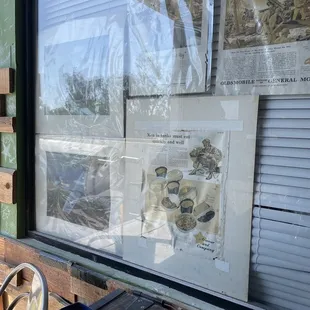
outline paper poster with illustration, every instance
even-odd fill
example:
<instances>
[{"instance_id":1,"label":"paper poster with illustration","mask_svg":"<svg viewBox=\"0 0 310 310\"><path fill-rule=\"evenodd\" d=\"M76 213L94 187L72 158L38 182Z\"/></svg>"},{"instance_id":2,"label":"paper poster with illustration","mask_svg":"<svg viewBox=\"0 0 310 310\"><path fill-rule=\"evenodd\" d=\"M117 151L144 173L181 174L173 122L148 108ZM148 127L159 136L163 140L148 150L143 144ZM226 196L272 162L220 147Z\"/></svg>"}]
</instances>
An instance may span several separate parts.
<instances>
[{"instance_id":1,"label":"paper poster with illustration","mask_svg":"<svg viewBox=\"0 0 310 310\"><path fill-rule=\"evenodd\" d=\"M221 254L221 239L223 233L224 217L220 195L225 173L226 156L228 148L228 136L223 132L174 132L169 134L154 134L154 145L148 145L146 149L147 160L145 160L146 181L144 191L144 199L145 203L141 210L143 219L142 228L142 236L146 238L162 237L170 239L174 250L187 251L193 255L201 255L207 258L212 258Z\"/></svg>"},{"instance_id":2,"label":"paper poster with illustration","mask_svg":"<svg viewBox=\"0 0 310 310\"><path fill-rule=\"evenodd\" d=\"M219 61L216 94L234 95L239 94L297 94L307 93L310 83L310 5L308 0L256 0L252 1L238 0L222 0L222 16L226 17L222 21L220 32Z\"/></svg>"},{"instance_id":3,"label":"paper poster with illustration","mask_svg":"<svg viewBox=\"0 0 310 310\"><path fill-rule=\"evenodd\" d=\"M100 36L86 39L46 46L44 53L45 66L44 71L44 85L47 85L42 92L45 99L50 99L42 106L46 115L109 115L110 106L109 103L109 78L107 74L108 61L109 57L109 36Z\"/></svg>"},{"instance_id":4,"label":"paper poster with illustration","mask_svg":"<svg viewBox=\"0 0 310 310\"><path fill-rule=\"evenodd\" d=\"M38 34L38 83L37 87L38 101L36 105L36 134L61 134L81 136L92 136L112 138L121 138L124 134L123 121L124 117L123 104L124 51L124 31L127 12L126 5L120 5L113 11L108 10L99 16L95 16L85 19L77 19L71 18L61 23L40 30Z\"/></svg>"},{"instance_id":5,"label":"paper poster with illustration","mask_svg":"<svg viewBox=\"0 0 310 310\"><path fill-rule=\"evenodd\" d=\"M68 153L46 152L47 205L47 216L61 219L75 224L92 228L98 230L104 230L109 228L111 204L110 189L110 158L102 158L95 156L88 156Z\"/></svg>"},{"instance_id":6,"label":"paper poster with illustration","mask_svg":"<svg viewBox=\"0 0 310 310\"><path fill-rule=\"evenodd\" d=\"M119 255L122 253L122 215L124 184L124 172L121 158L123 154L125 143L121 140L99 140L92 138L48 136L39 136L36 140L36 179L38 186L36 193L36 229L40 232L75 243Z\"/></svg>"},{"instance_id":7,"label":"paper poster with illustration","mask_svg":"<svg viewBox=\"0 0 310 310\"><path fill-rule=\"evenodd\" d=\"M129 59L130 66L129 83L130 96L144 95L203 92L209 88L211 64L213 15L213 1L207 0L167 0L163 1L157 0L130 0L128 7L128 29L130 54Z\"/></svg>"},{"instance_id":8,"label":"paper poster with illustration","mask_svg":"<svg viewBox=\"0 0 310 310\"><path fill-rule=\"evenodd\" d=\"M247 300L250 253L250 239L255 157L255 142L257 123L258 97L247 96L217 97L199 95L150 98L136 98L127 101L124 219L123 226L123 259L136 265L184 284L184 281L197 289L208 289L218 292L224 291L229 295L243 300Z\"/></svg>"}]
</instances>

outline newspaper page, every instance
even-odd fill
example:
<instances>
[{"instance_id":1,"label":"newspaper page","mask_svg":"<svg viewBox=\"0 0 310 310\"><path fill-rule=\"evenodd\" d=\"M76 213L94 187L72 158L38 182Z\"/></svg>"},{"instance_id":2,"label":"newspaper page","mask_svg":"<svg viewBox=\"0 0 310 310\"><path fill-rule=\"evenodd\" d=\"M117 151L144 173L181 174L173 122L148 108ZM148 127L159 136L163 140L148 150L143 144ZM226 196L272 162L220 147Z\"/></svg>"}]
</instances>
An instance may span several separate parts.
<instances>
[{"instance_id":1,"label":"newspaper page","mask_svg":"<svg viewBox=\"0 0 310 310\"><path fill-rule=\"evenodd\" d=\"M146 146L144 167L145 175L144 201L142 205L142 217L141 236L147 239L162 240L168 241L175 251L182 251L188 254L201 256L212 259L219 256L221 251L222 231L220 227L224 227L224 220L221 197L222 184L224 180L228 134L224 132L196 132L174 131L169 133L159 134L147 132L147 136L152 142Z\"/></svg>"},{"instance_id":2,"label":"newspaper page","mask_svg":"<svg viewBox=\"0 0 310 310\"><path fill-rule=\"evenodd\" d=\"M223 23L220 30L220 36L219 57L216 90L217 94L233 95L248 94L300 94L307 93L310 85L310 1L306 0L255 0L251 1L241 0L222 0L222 9Z\"/></svg>"}]
</instances>

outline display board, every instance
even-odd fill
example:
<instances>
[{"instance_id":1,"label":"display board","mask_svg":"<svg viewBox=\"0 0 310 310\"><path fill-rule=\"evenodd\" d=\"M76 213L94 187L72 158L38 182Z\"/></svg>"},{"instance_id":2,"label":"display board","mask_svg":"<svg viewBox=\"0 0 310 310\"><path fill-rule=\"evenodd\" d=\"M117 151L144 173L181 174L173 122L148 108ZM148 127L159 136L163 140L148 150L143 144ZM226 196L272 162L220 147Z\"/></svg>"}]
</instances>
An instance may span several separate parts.
<instances>
[{"instance_id":1,"label":"display board","mask_svg":"<svg viewBox=\"0 0 310 310\"><path fill-rule=\"evenodd\" d=\"M122 221L124 173L121 158L124 154L125 144L123 140L98 140L90 138L85 138L50 136L39 136L36 141L36 183L37 187L36 194L36 229L40 232L53 235L76 243L120 255L122 254L122 232L121 227Z\"/></svg>"},{"instance_id":2,"label":"display board","mask_svg":"<svg viewBox=\"0 0 310 310\"><path fill-rule=\"evenodd\" d=\"M256 0L252 1L238 0L222 0L221 18L219 53L216 88L216 94L221 95L264 94L268 95L277 94L307 94L310 84L310 5L308 0Z\"/></svg>"},{"instance_id":3,"label":"display board","mask_svg":"<svg viewBox=\"0 0 310 310\"><path fill-rule=\"evenodd\" d=\"M196 286L220 292L247 301L251 221L258 98L249 96L241 97L214 97L196 96L188 97L149 99L133 99L127 101L127 126L125 182L125 199L126 203L123 232L123 259Z\"/></svg>"},{"instance_id":4,"label":"display board","mask_svg":"<svg viewBox=\"0 0 310 310\"><path fill-rule=\"evenodd\" d=\"M71 19L45 29L41 29L38 36L38 81L37 88L38 102L36 106L36 134L55 134L117 138L124 136L124 129L123 92L125 28L127 12L127 6L122 2L122 5L103 12L98 16L81 19Z\"/></svg>"}]
</instances>

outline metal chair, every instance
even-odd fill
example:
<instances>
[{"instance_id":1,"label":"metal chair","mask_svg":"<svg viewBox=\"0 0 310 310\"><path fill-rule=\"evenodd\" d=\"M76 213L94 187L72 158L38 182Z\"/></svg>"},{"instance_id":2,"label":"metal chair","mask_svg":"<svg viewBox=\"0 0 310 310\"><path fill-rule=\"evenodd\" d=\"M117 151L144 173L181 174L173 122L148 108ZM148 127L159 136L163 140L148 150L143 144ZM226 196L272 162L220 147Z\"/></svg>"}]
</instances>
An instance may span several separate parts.
<instances>
[{"instance_id":1,"label":"metal chair","mask_svg":"<svg viewBox=\"0 0 310 310\"><path fill-rule=\"evenodd\" d=\"M22 293L15 298L8 307L7 310L13 310L17 304L24 298L28 298L27 306L27 310L48 310L48 287L46 279L43 273L36 267L30 264L26 263L22 263L11 271L9 275L5 279L0 289L0 296L2 296L10 282L17 274L19 272L26 268L31 270L34 274L34 278L33 276L31 291L26 293Z\"/></svg>"}]
</instances>

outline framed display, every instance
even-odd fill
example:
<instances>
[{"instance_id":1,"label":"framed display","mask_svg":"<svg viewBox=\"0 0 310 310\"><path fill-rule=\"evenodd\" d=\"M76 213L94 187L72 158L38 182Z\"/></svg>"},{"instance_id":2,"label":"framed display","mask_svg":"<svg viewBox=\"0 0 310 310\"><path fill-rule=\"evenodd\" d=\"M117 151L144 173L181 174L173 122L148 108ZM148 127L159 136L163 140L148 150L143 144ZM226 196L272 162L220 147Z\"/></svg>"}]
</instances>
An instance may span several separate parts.
<instances>
[{"instance_id":1,"label":"framed display","mask_svg":"<svg viewBox=\"0 0 310 310\"><path fill-rule=\"evenodd\" d=\"M220 35L218 68L217 73L216 93L220 95L264 94L268 95L277 94L307 94L310 84L310 6L308 0L272 0L256 0L252 1L222 0Z\"/></svg>"},{"instance_id":2,"label":"framed display","mask_svg":"<svg viewBox=\"0 0 310 310\"><path fill-rule=\"evenodd\" d=\"M124 63L124 31L126 16L126 4L118 7L116 11L107 10L103 16L72 20L48 28L39 32L38 43L38 63L39 77L38 94L39 98L36 105L36 132L42 134L66 134L84 136L94 136L118 138L124 136L123 87Z\"/></svg>"},{"instance_id":3,"label":"framed display","mask_svg":"<svg viewBox=\"0 0 310 310\"><path fill-rule=\"evenodd\" d=\"M253 188L258 97L213 97L197 96L188 97L149 99L134 99L127 101L127 129L126 156L127 160L125 170L125 193L126 207L124 215L124 242L123 259L199 288L216 291L247 301L250 252L250 238Z\"/></svg>"},{"instance_id":4,"label":"framed display","mask_svg":"<svg viewBox=\"0 0 310 310\"><path fill-rule=\"evenodd\" d=\"M169 0L162 1L158 0L131 0L129 6L129 19L128 24L130 56L130 62L129 92L131 96L184 93L205 92L210 85L213 15L213 1L205 0L187 0L183 1Z\"/></svg>"},{"instance_id":5,"label":"framed display","mask_svg":"<svg viewBox=\"0 0 310 310\"><path fill-rule=\"evenodd\" d=\"M124 149L124 140L106 140L102 141L93 139L54 137L37 137L36 160L36 227L38 231L101 250L109 251L120 255L122 250L121 229L123 202L123 182L124 174L122 160Z\"/></svg>"}]
</instances>

